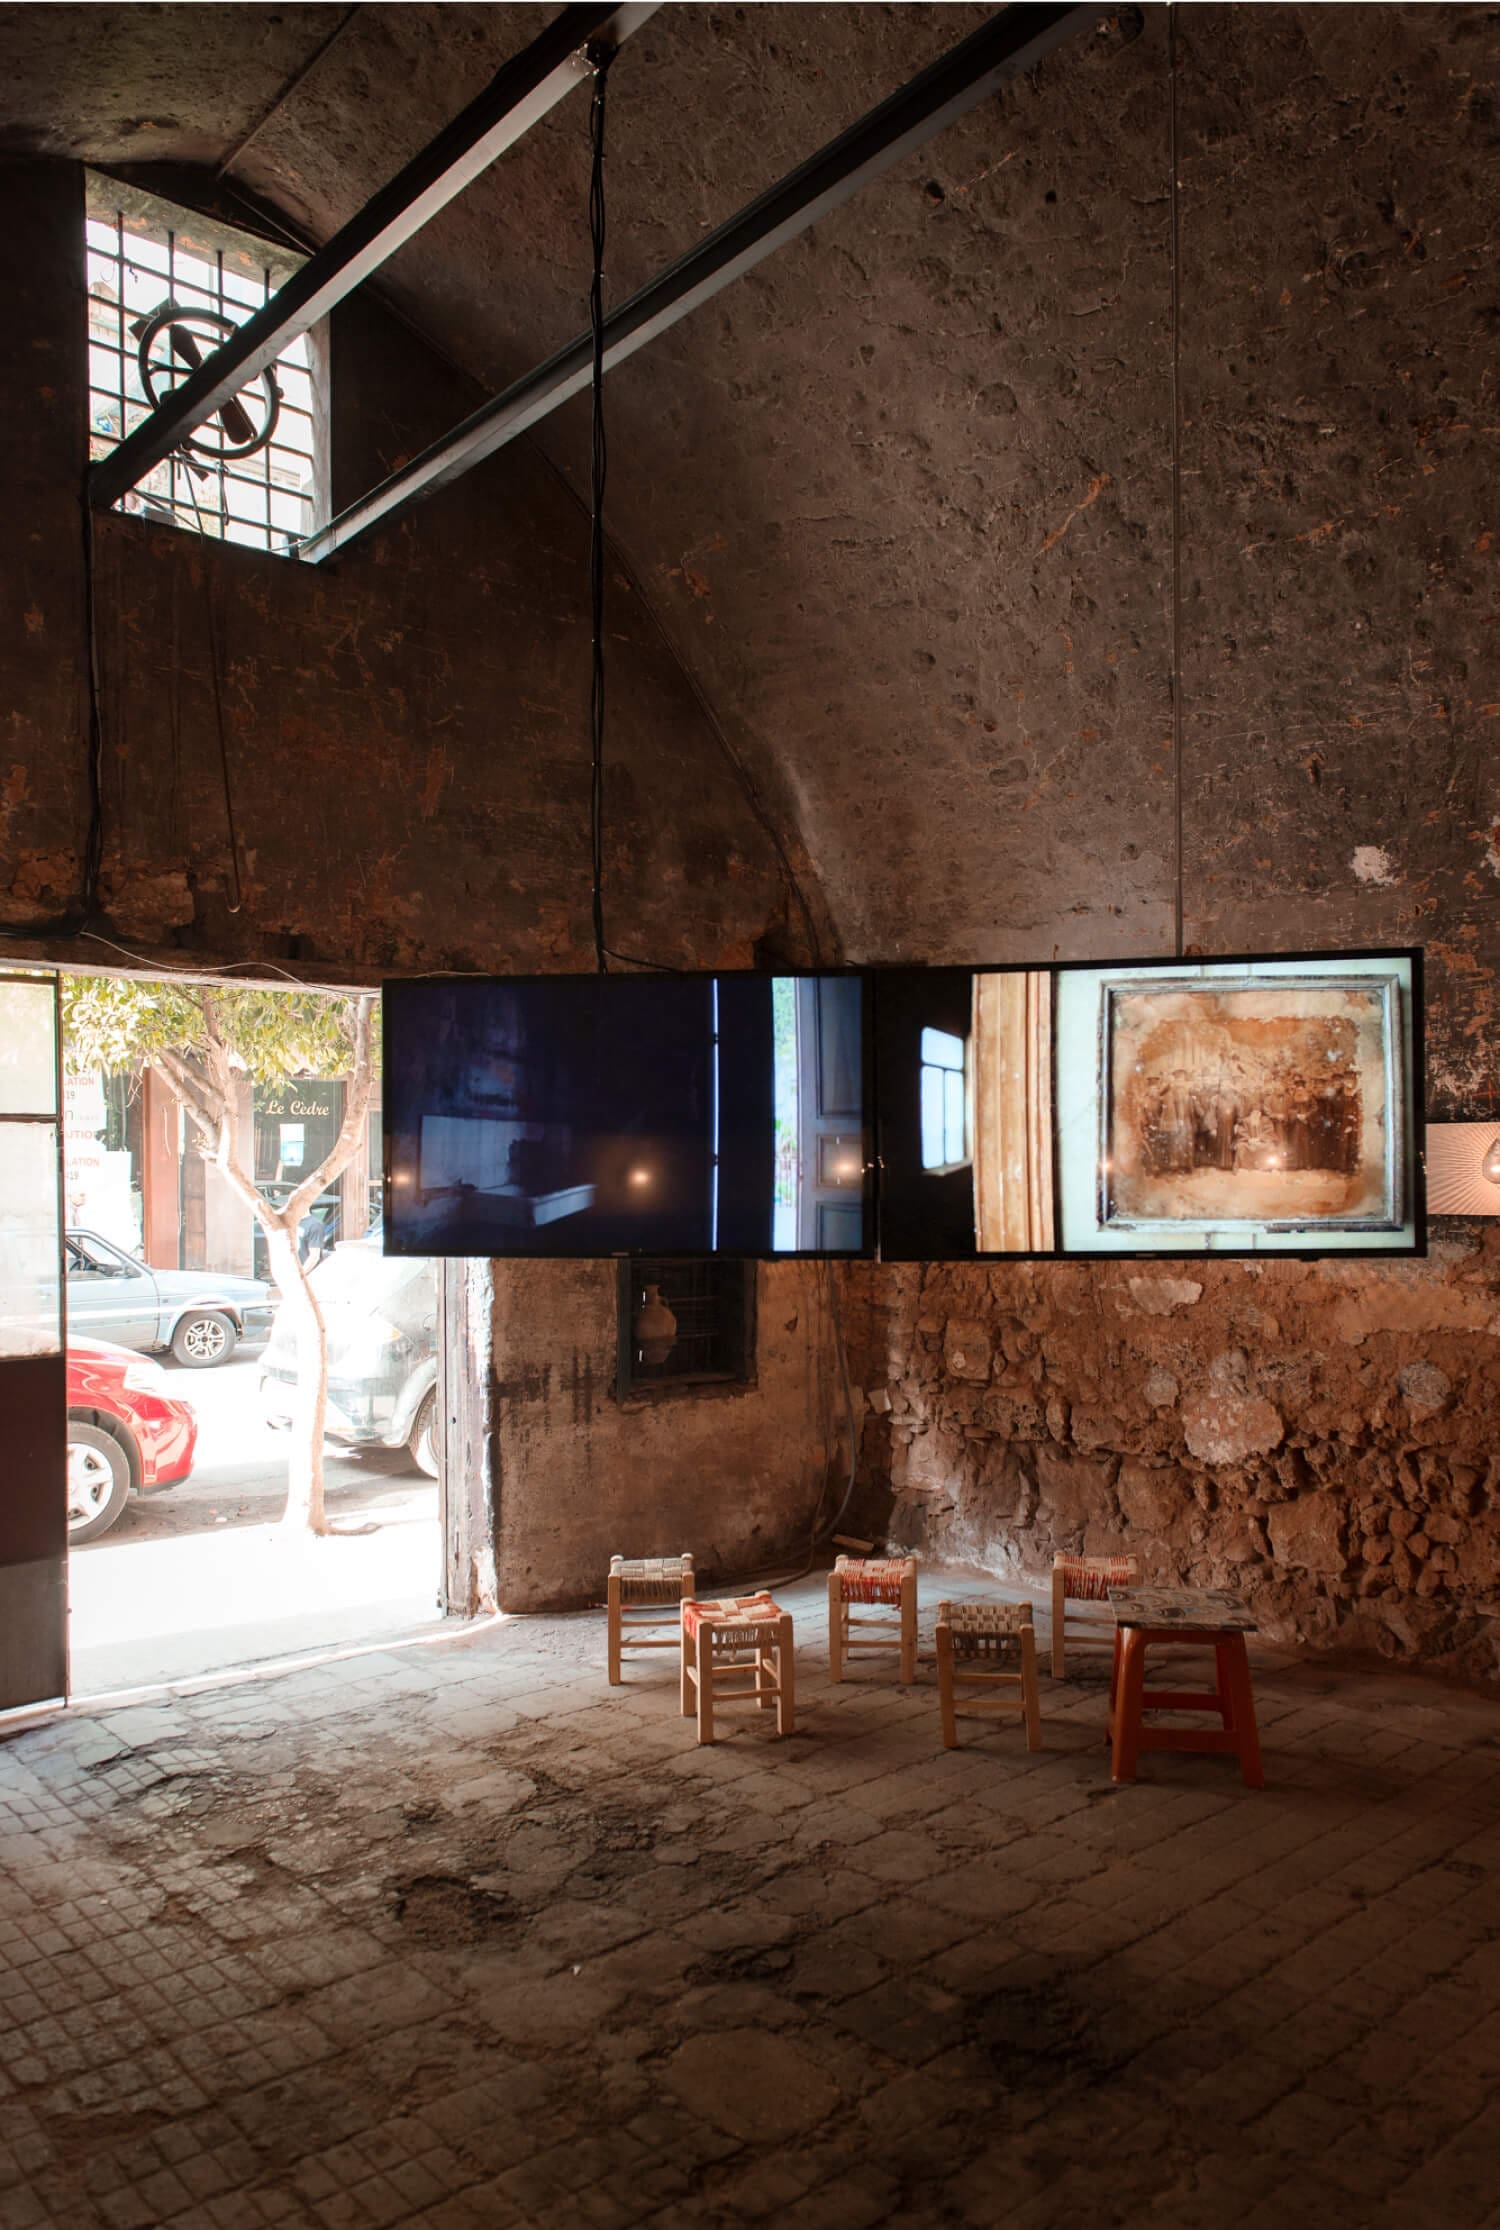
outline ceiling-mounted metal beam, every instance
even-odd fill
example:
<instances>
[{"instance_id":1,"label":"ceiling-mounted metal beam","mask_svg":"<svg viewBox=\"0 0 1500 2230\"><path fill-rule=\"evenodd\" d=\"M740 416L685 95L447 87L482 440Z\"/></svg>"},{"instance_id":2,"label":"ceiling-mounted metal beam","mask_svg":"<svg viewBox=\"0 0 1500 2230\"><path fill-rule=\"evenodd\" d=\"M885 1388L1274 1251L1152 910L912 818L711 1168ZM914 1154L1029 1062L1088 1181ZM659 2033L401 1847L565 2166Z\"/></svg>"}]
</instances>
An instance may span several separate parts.
<instances>
[{"instance_id":1,"label":"ceiling-mounted metal beam","mask_svg":"<svg viewBox=\"0 0 1500 2230\"><path fill-rule=\"evenodd\" d=\"M105 509L133 488L204 422L270 365L291 342L344 298L592 71L581 50L596 43L619 45L656 11L662 0L637 0L631 5L568 5L529 47L502 66L485 90L158 407L89 473L91 504Z\"/></svg>"},{"instance_id":2,"label":"ceiling-mounted metal beam","mask_svg":"<svg viewBox=\"0 0 1500 2230\"><path fill-rule=\"evenodd\" d=\"M1031 67L1074 31L1100 20L1099 6L1042 5L1016 0L657 276L605 319L605 368L619 364L987 97L1007 74ZM587 331L468 417L458 427L298 546L298 555L313 563L325 560L376 525L464 473L589 385L593 342Z\"/></svg>"}]
</instances>

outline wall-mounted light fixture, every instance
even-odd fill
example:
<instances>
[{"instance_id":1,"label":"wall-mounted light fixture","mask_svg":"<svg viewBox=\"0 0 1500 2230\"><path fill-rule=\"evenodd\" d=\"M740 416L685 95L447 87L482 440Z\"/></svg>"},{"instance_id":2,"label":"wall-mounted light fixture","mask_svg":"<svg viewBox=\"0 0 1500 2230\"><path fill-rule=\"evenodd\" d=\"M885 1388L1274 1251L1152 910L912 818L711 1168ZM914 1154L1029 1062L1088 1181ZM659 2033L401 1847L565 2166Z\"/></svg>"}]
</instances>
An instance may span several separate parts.
<instances>
[{"instance_id":1,"label":"wall-mounted light fixture","mask_svg":"<svg viewBox=\"0 0 1500 2230\"><path fill-rule=\"evenodd\" d=\"M1494 1116L1483 1122L1428 1124L1425 1134L1429 1213L1491 1217L1500 1216L1500 1137Z\"/></svg>"}]
</instances>

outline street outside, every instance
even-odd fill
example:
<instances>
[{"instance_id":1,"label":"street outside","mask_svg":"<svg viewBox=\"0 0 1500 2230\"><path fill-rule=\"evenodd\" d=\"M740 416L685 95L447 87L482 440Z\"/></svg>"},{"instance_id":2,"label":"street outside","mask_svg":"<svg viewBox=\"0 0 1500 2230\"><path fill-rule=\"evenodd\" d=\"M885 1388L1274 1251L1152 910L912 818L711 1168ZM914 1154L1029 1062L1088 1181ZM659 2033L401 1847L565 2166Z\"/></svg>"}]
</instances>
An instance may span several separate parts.
<instances>
[{"instance_id":1,"label":"street outside","mask_svg":"<svg viewBox=\"0 0 1500 2230\"><path fill-rule=\"evenodd\" d=\"M258 1395L259 1356L249 1354L212 1369L190 1370L164 1359L174 1395L191 1401L200 1422L193 1472L187 1480L150 1496L134 1496L112 1530L69 1555L71 1686L74 1696L102 1694L410 1631L434 1624L442 1555L437 1485L418 1471L405 1451L326 1452L327 1537L282 1536L277 1528L286 1494L286 1436L263 1423Z\"/></svg>"}]
</instances>

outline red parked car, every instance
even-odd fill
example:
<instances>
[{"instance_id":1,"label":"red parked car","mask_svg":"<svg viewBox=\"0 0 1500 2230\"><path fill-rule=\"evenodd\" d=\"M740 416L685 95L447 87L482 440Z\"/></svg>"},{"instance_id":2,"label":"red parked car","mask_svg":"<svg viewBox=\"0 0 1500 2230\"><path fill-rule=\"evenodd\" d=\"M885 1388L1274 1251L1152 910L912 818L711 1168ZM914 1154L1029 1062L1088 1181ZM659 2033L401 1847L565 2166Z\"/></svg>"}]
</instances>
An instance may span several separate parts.
<instances>
[{"instance_id":1,"label":"red parked car","mask_svg":"<svg viewBox=\"0 0 1500 2230\"><path fill-rule=\"evenodd\" d=\"M151 1493L184 1480L191 1470L198 1429L194 1408L178 1396L161 1365L135 1351L102 1340L70 1340L67 1351L68 1487L68 1536L70 1547L99 1537L118 1520L131 1493Z\"/></svg>"}]
</instances>

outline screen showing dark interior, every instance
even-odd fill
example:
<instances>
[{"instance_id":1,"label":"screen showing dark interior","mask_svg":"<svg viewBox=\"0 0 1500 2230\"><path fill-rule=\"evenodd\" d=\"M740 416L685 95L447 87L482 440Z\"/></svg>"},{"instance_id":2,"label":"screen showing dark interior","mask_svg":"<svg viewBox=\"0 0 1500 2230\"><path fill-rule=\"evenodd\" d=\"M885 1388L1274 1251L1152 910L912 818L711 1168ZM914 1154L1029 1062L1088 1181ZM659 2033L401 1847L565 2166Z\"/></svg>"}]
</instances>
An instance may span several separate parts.
<instances>
[{"instance_id":1,"label":"screen showing dark interior","mask_svg":"<svg viewBox=\"0 0 1500 2230\"><path fill-rule=\"evenodd\" d=\"M749 1255L870 1253L873 1243L866 1130L864 988L859 976L721 975L396 982L385 987L386 1248L393 1253L595 1257L624 1252Z\"/></svg>"}]
</instances>

